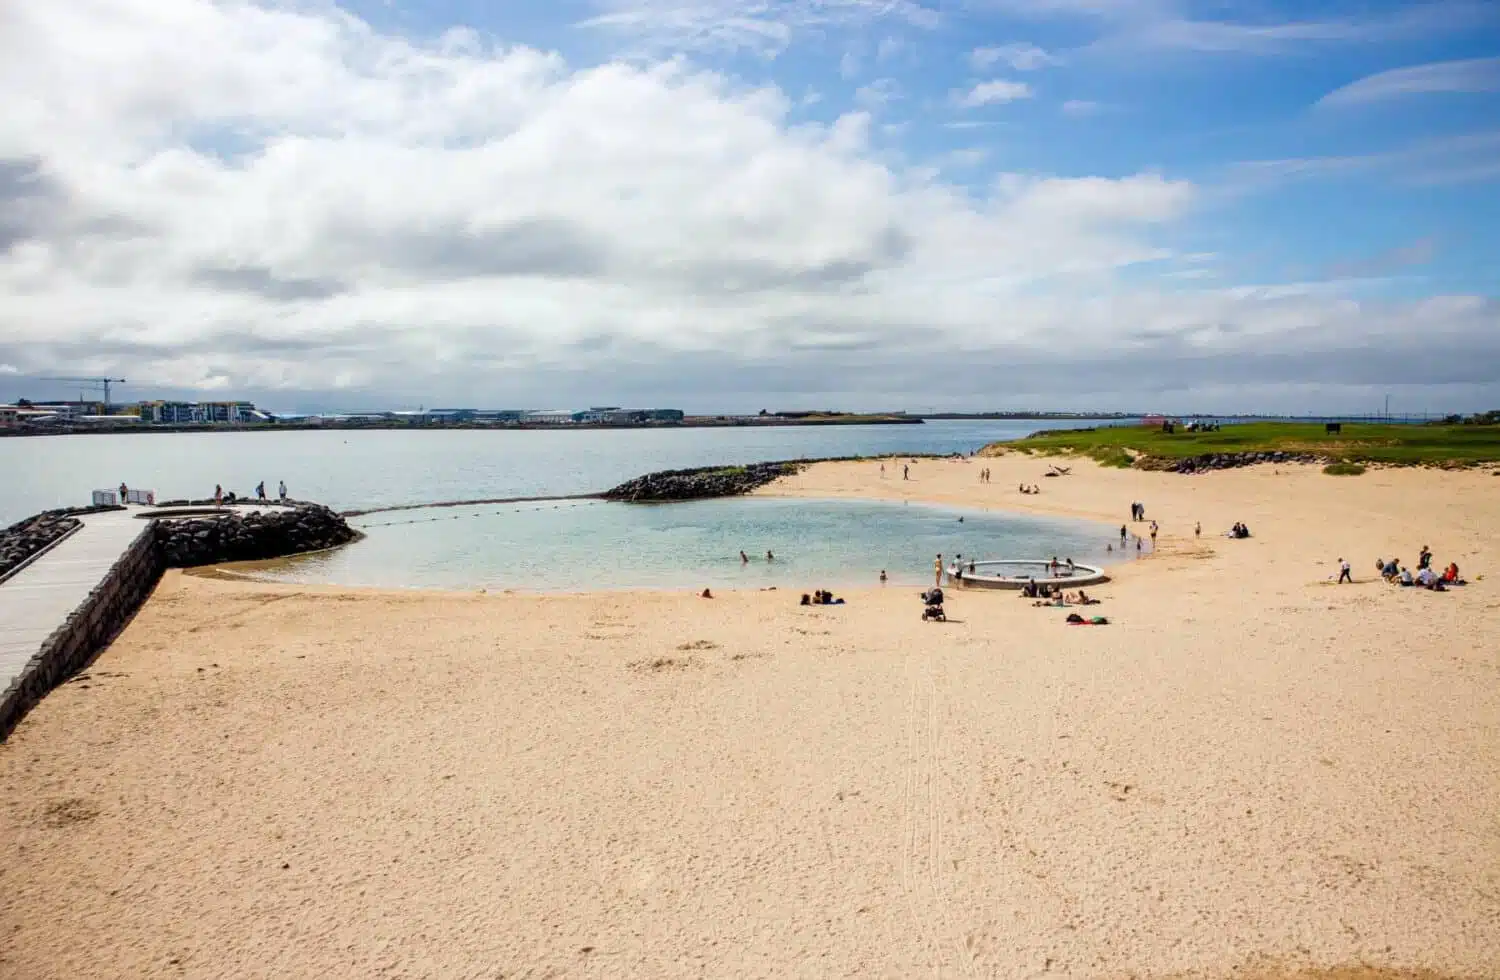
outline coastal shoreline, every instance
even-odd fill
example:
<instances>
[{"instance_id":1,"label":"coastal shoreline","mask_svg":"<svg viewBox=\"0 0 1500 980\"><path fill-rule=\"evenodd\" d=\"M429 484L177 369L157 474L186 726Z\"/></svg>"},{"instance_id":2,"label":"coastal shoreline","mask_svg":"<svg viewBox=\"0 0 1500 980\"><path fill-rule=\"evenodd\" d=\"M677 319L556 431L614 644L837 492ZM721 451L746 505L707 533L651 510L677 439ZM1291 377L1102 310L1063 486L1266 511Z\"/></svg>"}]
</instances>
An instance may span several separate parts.
<instances>
[{"instance_id":1,"label":"coastal shoreline","mask_svg":"<svg viewBox=\"0 0 1500 980\"><path fill-rule=\"evenodd\" d=\"M1312 467L1247 467L1193 478L1073 463L1070 476L1044 477L1050 459L920 460L907 481L876 461L817 464L756 493L902 500L1120 523L1136 500L1160 523L1159 548L1097 590L1108 626L1075 627L1011 594L950 591L949 623L927 624L907 587L850 589L844 607L799 607L793 590L515 595L269 585L171 571L122 636L81 677L52 693L0 748L0 853L9 886L0 900L1 966L20 976L506 974L681 976L766 974L939 975L1338 980L1476 980L1491 975L1500 941L1500 693L1491 570L1500 558L1500 515L1488 474L1403 470L1330 478ZM1445 594L1385 586L1371 571L1375 556L1412 558L1422 543L1462 566L1472 584ZM1333 585L1336 557L1353 560L1355 584ZM1236 520L1252 527L1247 541L1217 535Z\"/></svg>"}]
</instances>

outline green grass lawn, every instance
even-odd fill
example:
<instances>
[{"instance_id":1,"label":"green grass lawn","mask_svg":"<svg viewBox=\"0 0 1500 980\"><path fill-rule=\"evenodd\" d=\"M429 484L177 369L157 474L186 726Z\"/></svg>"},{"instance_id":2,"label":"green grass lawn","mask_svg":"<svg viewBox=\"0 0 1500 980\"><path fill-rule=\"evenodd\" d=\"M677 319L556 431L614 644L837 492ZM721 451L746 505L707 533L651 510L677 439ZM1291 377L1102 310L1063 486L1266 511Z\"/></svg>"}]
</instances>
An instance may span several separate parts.
<instances>
[{"instance_id":1,"label":"green grass lawn","mask_svg":"<svg viewBox=\"0 0 1500 980\"><path fill-rule=\"evenodd\" d=\"M1500 461L1500 425L1416 425L1344 424L1342 434L1329 435L1321 423L1269 423L1227 424L1217 431L1200 433L1163 433L1158 427L1128 426L1047 432L1025 439L991 445L990 451L1015 450L1045 454L1075 453L1088 456L1106 465L1131 466L1130 451L1158 457L1179 458L1206 454L1275 451L1319 453L1337 460L1405 465L1418 464L1458 464Z\"/></svg>"}]
</instances>

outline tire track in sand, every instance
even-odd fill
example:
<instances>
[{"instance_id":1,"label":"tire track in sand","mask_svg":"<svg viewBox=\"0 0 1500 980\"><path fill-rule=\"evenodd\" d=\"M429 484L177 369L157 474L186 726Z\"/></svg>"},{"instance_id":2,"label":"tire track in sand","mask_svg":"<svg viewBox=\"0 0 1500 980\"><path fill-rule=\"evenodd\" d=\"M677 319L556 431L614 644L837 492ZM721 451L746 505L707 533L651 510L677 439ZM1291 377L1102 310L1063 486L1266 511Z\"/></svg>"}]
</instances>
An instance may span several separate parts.
<instances>
[{"instance_id":1,"label":"tire track in sand","mask_svg":"<svg viewBox=\"0 0 1500 980\"><path fill-rule=\"evenodd\" d=\"M973 959L953 928L951 906L944 876L941 826L943 816L940 762L942 744L938 692L928 663L916 671L908 661L909 692L906 722L907 740L903 787L902 864L902 887L913 926L922 946L928 951L933 975L941 976L949 958L943 947L951 949L964 976L975 976Z\"/></svg>"}]
</instances>

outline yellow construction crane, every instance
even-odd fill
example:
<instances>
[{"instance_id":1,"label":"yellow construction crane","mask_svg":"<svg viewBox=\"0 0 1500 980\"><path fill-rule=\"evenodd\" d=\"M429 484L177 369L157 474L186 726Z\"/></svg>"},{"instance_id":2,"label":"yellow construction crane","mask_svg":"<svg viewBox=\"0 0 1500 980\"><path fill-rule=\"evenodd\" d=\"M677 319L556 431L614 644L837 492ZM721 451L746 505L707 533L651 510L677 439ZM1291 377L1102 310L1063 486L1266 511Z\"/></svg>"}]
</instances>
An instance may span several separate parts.
<instances>
[{"instance_id":1,"label":"yellow construction crane","mask_svg":"<svg viewBox=\"0 0 1500 980\"><path fill-rule=\"evenodd\" d=\"M127 383L126 379L103 377L52 377L38 379L43 381L66 382L84 385L90 390L102 391L103 397L105 414L109 414L111 409L110 393L112 384L120 384Z\"/></svg>"}]
</instances>

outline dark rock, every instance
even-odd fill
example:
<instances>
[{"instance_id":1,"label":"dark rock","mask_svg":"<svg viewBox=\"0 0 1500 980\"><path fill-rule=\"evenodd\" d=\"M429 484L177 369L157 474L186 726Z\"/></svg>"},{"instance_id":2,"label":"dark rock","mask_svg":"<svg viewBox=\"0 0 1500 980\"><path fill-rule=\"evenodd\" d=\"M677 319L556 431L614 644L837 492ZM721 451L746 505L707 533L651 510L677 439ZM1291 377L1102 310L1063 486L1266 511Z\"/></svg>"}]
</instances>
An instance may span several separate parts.
<instances>
[{"instance_id":1,"label":"dark rock","mask_svg":"<svg viewBox=\"0 0 1500 980\"><path fill-rule=\"evenodd\" d=\"M155 522L155 535L167 566L186 567L234 561L264 560L333 547L355 540L359 535L340 515L320 505L302 505L265 513L230 513L216 519L179 521L161 520Z\"/></svg>"},{"instance_id":2,"label":"dark rock","mask_svg":"<svg viewBox=\"0 0 1500 980\"><path fill-rule=\"evenodd\" d=\"M607 491L602 495L605 499L634 502L660 502L712 498L746 494L779 478L796 473L800 467L799 463L783 462L726 467L710 467L652 473L627 482Z\"/></svg>"}]
</instances>

